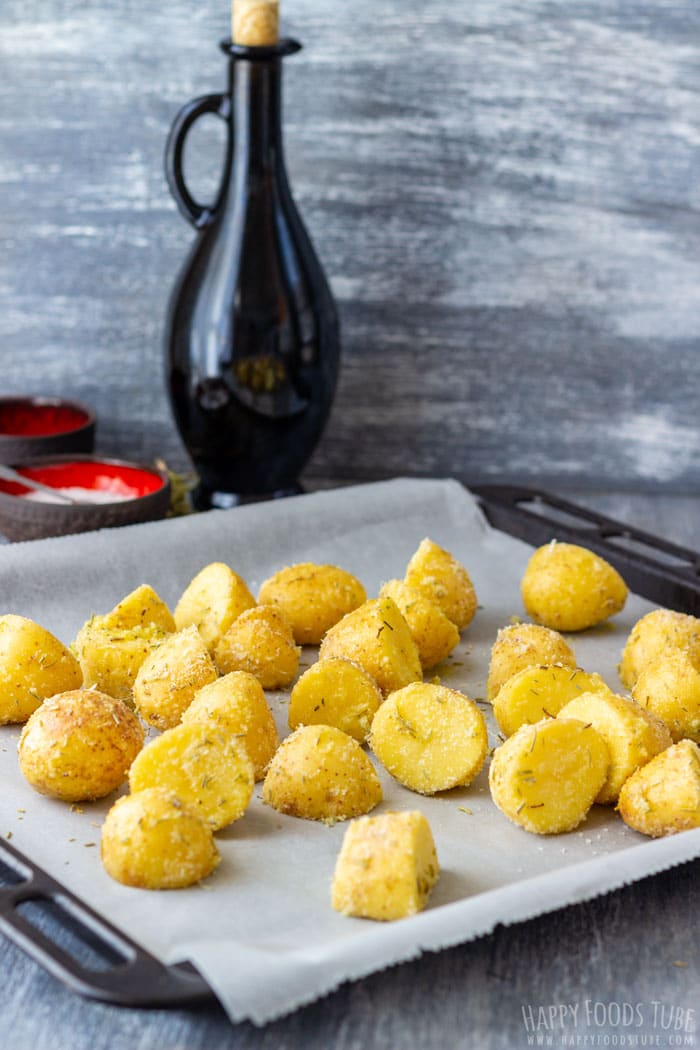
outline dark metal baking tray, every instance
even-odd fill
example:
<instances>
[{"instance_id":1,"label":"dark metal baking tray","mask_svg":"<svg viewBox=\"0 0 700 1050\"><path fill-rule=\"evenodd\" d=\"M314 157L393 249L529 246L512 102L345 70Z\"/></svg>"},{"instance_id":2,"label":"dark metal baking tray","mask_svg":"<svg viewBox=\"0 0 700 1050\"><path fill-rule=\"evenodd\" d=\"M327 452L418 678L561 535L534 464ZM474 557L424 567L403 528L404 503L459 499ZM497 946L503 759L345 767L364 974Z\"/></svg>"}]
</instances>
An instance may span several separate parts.
<instances>
[{"instance_id":1,"label":"dark metal baking tray","mask_svg":"<svg viewBox=\"0 0 700 1050\"><path fill-rule=\"evenodd\" d=\"M165 965L72 894L8 842L0 842L0 931L73 991L90 998L128 1007L188 1007L214 999L213 993L199 972L188 963ZM581 544L601 554L618 569L634 592L664 606L700 616L700 554L538 490L508 486L481 486L472 489L492 526L536 546L554 539Z\"/></svg>"}]
</instances>

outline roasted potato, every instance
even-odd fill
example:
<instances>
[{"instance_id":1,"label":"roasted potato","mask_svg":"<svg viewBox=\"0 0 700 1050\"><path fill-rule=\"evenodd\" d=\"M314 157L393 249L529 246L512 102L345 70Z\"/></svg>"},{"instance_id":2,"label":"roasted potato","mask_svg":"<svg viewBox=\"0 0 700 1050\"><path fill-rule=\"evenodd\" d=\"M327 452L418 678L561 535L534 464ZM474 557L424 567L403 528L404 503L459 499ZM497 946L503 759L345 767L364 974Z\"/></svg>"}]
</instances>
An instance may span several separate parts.
<instances>
[{"instance_id":1,"label":"roasted potato","mask_svg":"<svg viewBox=\"0 0 700 1050\"><path fill-rule=\"evenodd\" d=\"M576 659L573 651L558 633L544 626L525 623L518 623L500 629L492 649L487 684L487 698L492 702L504 683L524 668L535 665L552 665L557 664L576 669Z\"/></svg>"},{"instance_id":2,"label":"roasted potato","mask_svg":"<svg viewBox=\"0 0 700 1050\"><path fill-rule=\"evenodd\" d=\"M296 642L301 645L319 644L328 630L341 620L343 616L357 608L366 600L366 592L359 580L348 572L333 565L308 563L301 563L281 569L261 585L258 596L258 603L277 605L289 620Z\"/></svg>"},{"instance_id":3,"label":"roasted potato","mask_svg":"<svg viewBox=\"0 0 700 1050\"><path fill-rule=\"evenodd\" d=\"M576 719L593 727L602 737L607 745L611 760L606 780L596 798L596 802L603 804L616 803L623 784L632 773L656 755L671 745L672 741L668 730L662 721L651 716L632 700L609 692L584 694L572 700L561 709L559 716L566 719Z\"/></svg>"},{"instance_id":4,"label":"roasted potato","mask_svg":"<svg viewBox=\"0 0 700 1050\"><path fill-rule=\"evenodd\" d=\"M619 671L621 681L627 689L632 690L643 668L654 662L669 650L678 650L689 649L694 664L700 664L700 618L667 609L656 609L645 615L634 625L623 651Z\"/></svg>"},{"instance_id":5,"label":"roasted potato","mask_svg":"<svg viewBox=\"0 0 700 1050\"><path fill-rule=\"evenodd\" d=\"M522 599L528 615L536 622L556 630L569 632L585 630L602 622L619 612L624 606L628 592L625 582L616 570L602 558L586 548L554 540L535 551L529 560L521 585Z\"/></svg>"},{"instance_id":6,"label":"roasted potato","mask_svg":"<svg viewBox=\"0 0 700 1050\"><path fill-rule=\"evenodd\" d=\"M427 795L471 783L483 767L488 747L487 729L484 718L478 707L466 695L440 685L414 683L392 693L377 712L372 723L369 745L389 773L402 784L412 790Z\"/></svg>"},{"instance_id":7,"label":"roasted potato","mask_svg":"<svg viewBox=\"0 0 700 1050\"><path fill-rule=\"evenodd\" d=\"M536 664L526 667L508 679L501 687L493 700L494 715L500 729L505 736L510 736L524 724L534 724L546 717L555 717L564 705L582 693L595 692L609 693L613 692L599 675L561 664L547 665Z\"/></svg>"},{"instance_id":8,"label":"roasted potato","mask_svg":"<svg viewBox=\"0 0 700 1050\"><path fill-rule=\"evenodd\" d=\"M255 780L261 780L279 744L278 730L261 685L254 676L246 672L232 672L198 690L182 717L183 724L193 722L207 722L215 725L217 729L241 740L253 764Z\"/></svg>"},{"instance_id":9,"label":"roasted potato","mask_svg":"<svg viewBox=\"0 0 700 1050\"><path fill-rule=\"evenodd\" d=\"M545 720L534 725L524 725L494 751L489 776L491 793L494 803L511 821L528 831L539 834L554 834L573 830L584 819L606 780L610 762L610 755L604 739L593 727L576 720L555 718Z\"/></svg>"},{"instance_id":10,"label":"roasted potato","mask_svg":"<svg viewBox=\"0 0 700 1050\"><path fill-rule=\"evenodd\" d=\"M430 539L425 538L409 561L405 576L405 582L422 593L437 605L460 631L467 627L472 620L477 609L477 597L469 573L448 551L440 547Z\"/></svg>"},{"instance_id":11,"label":"roasted potato","mask_svg":"<svg viewBox=\"0 0 700 1050\"><path fill-rule=\"evenodd\" d=\"M248 806L254 786L254 773L253 766L242 743L209 723L193 722L176 726L150 741L134 761L129 772L130 791L136 792L153 787L160 787L177 797L212 828L217 830L240 818Z\"/></svg>"},{"instance_id":12,"label":"roasted potato","mask_svg":"<svg viewBox=\"0 0 700 1050\"><path fill-rule=\"evenodd\" d=\"M638 832L653 837L660 837L700 827L700 749L694 741L682 740L662 752L633 774L622 787L617 808L626 824Z\"/></svg>"},{"instance_id":13,"label":"roasted potato","mask_svg":"<svg viewBox=\"0 0 700 1050\"><path fill-rule=\"evenodd\" d=\"M0 617L0 724L25 722L46 698L55 694L79 688L83 681L82 671L74 655L51 633L31 620L17 615L7 614Z\"/></svg>"},{"instance_id":14,"label":"roasted potato","mask_svg":"<svg viewBox=\"0 0 700 1050\"><path fill-rule=\"evenodd\" d=\"M420 591L401 580L390 580L381 587L380 596L393 599L405 619L418 650L423 669L430 668L444 660L459 642L460 635L456 626L433 601Z\"/></svg>"},{"instance_id":15,"label":"roasted potato","mask_svg":"<svg viewBox=\"0 0 700 1050\"><path fill-rule=\"evenodd\" d=\"M241 613L255 606L255 600L243 579L224 563L214 562L204 567L192 580L177 603L174 614L174 618L178 631L190 626L196 626L209 650L212 654L221 638Z\"/></svg>"},{"instance_id":16,"label":"roasted potato","mask_svg":"<svg viewBox=\"0 0 700 1050\"><path fill-rule=\"evenodd\" d=\"M332 907L345 915L388 921L415 914L424 908L429 894L439 875L438 859L430 826L425 816L417 811L386 813L372 817L361 817L351 822L346 831L336 865L332 885Z\"/></svg>"},{"instance_id":17,"label":"roasted potato","mask_svg":"<svg viewBox=\"0 0 700 1050\"><path fill-rule=\"evenodd\" d=\"M696 654L689 649L668 651L642 669L632 690L633 697L643 708L662 719L669 729L674 742L689 738L700 744L700 651Z\"/></svg>"},{"instance_id":18,"label":"roasted potato","mask_svg":"<svg viewBox=\"0 0 700 1050\"><path fill-rule=\"evenodd\" d=\"M382 695L375 681L360 665L348 660L339 658L328 658L313 665L299 678L292 691L289 704L288 721L291 730L303 725L324 724L334 726L361 742L366 739L375 713L382 700Z\"/></svg>"},{"instance_id":19,"label":"roasted potato","mask_svg":"<svg viewBox=\"0 0 700 1050\"><path fill-rule=\"evenodd\" d=\"M29 719L24 728L19 741L19 762L22 773L33 788L42 794L69 802L88 801L107 796L125 781L131 764L143 745L144 731L137 717L123 702L91 689L79 689L61 693L46 700Z\"/></svg>"},{"instance_id":20,"label":"roasted potato","mask_svg":"<svg viewBox=\"0 0 700 1050\"><path fill-rule=\"evenodd\" d=\"M159 788L150 788L119 799L109 811L102 826L101 857L105 869L112 878L128 886L155 890L183 888L201 881L215 869L220 861L211 828L169 791Z\"/></svg>"},{"instance_id":21,"label":"roasted potato","mask_svg":"<svg viewBox=\"0 0 700 1050\"><path fill-rule=\"evenodd\" d=\"M142 627L155 627L166 633L174 632L176 628L172 614L165 603L149 585L143 584L131 592L110 611L101 618L102 625L109 629L124 630Z\"/></svg>"},{"instance_id":22,"label":"roasted potato","mask_svg":"<svg viewBox=\"0 0 700 1050\"><path fill-rule=\"evenodd\" d=\"M418 650L405 620L391 598L380 598L368 601L344 618L326 634L320 649L319 658L323 660L333 657L343 658L359 663L377 683L384 695L411 682L423 679Z\"/></svg>"},{"instance_id":23,"label":"roasted potato","mask_svg":"<svg viewBox=\"0 0 700 1050\"><path fill-rule=\"evenodd\" d=\"M334 727L321 725L300 727L284 741L271 761L263 786L263 802L285 814L331 824L367 813L383 799L381 785L371 762L356 740Z\"/></svg>"},{"instance_id":24,"label":"roasted potato","mask_svg":"<svg viewBox=\"0 0 700 1050\"><path fill-rule=\"evenodd\" d=\"M300 649L295 645L291 628L285 616L275 605L260 605L241 614L222 637L215 650L215 661L220 673L225 674L235 671L245 671L254 675L264 689L283 689L290 685L298 670Z\"/></svg>"},{"instance_id":25,"label":"roasted potato","mask_svg":"<svg viewBox=\"0 0 700 1050\"><path fill-rule=\"evenodd\" d=\"M104 617L94 616L82 627L72 646L79 662L83 677L83 684L87 687L95 687L100 691L131 704L133 687L139 668L151 651L158 647L169 635L153 625L125 628L109 627L104 621Z\"/></svg>"},{"instance_id":26,"label":"roasted potato","mask_svg":"<svg viewBox=\"0 0 700 1050\"><path fill-rule=\"evenodd\" d=\"M136 707L143 719L150 725L162 730L176 726L198 690L217 679L218 673L201 636L196 627L191 626L170 636L157 648L148 655L139 668L133 687L133 696Z\"/></svg>"}]
</instances>

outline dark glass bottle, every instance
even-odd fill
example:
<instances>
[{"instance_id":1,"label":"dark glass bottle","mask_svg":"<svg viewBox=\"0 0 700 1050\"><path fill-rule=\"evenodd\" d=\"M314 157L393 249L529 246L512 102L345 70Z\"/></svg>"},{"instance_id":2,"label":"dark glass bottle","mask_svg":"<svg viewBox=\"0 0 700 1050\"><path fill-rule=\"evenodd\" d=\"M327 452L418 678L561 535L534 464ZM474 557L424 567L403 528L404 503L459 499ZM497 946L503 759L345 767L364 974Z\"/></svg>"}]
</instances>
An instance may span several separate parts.
<instances>
[{"instance_id":1,"label":"dark glass bottle","mask_svg":"<svg viewBox=\"0 0 700 1050\"><path fill-rule=\"evenodd\" d=\"M200 232L172 293L167 320L166 345L170 398L177 425L201 481L194 498L197 509L231 506L239 502L299 491L299 476L320 437L330 409L339 367L340 347L337 312L330 289L290 192L284 161L281 116L281 59L301 48L295 41L285 40L273 47L246 47L223 42L221 47L230 59L229 92L195 99L181 110L170 133L165 159L169 185L181 212ZM210 207L199 205L187 190L182 169L183 146L190 126L204 113L214 113L227 123L229 134L224 174L216 202Z\"/></svg>"}]
</instances>

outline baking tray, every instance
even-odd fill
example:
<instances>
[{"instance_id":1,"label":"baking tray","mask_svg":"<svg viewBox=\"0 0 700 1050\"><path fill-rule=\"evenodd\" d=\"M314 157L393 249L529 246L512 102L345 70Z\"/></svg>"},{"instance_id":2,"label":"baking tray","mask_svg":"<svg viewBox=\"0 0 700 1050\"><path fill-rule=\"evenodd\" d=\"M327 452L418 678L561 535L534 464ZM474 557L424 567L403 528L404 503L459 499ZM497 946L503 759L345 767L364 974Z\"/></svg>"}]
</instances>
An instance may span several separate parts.
<instances>
[{"instance_id":1,"label":"baking tray","mask_svg":"<svg viewBox=\"0 0 700 1050\"><path fill-rule=\"evenodd\" d=\"M175 1007L192 1006L216 999L200 973L188 963L165 965L97 913L8 842L0 842L0 930L33 959L73 991L90 998L128 1007ZM539 490L509 486L472 487L491 526L535 546L553 539L581 544L601 554L620 571L632 591L660 605L700 615L700 554Z\"/></svg>"}]
</instances>

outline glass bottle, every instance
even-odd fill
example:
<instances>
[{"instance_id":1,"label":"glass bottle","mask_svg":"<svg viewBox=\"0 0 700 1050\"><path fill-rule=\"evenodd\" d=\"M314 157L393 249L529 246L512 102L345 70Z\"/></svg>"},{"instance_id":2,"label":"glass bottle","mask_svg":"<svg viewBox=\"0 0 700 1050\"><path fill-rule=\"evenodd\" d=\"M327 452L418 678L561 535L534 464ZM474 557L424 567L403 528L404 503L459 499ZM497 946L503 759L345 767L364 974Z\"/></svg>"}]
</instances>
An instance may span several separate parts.
<instances>
[{"instance_id":1,"label":"glass bottle","mask_svg":"<svg viewBox=\"0 0 700 1050\"><path fill-rule=\"evenodd\" d=\"M301 45L291 39L269 47L249 47L222 42L221 48L229 57L229 91L195 99L180 111L171 129L166 152L166 175L179 209L199 233L171 295L166 330L169 393L175 420L201 481L193 497L197 509L232 506L242 502L300 491L299 476L320 437L331 406L339 367L340 349L338 317L331 291L291 194L283 154L281 108L281 59L299 50ZM226 158L220 190L212 207L198 204L187 190L182 167L183 146L190 127L203 113L214 113L229 127Z\"/></svg>"}]
</instances>

